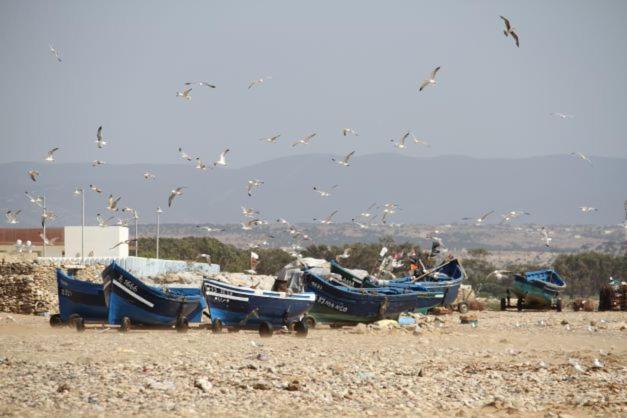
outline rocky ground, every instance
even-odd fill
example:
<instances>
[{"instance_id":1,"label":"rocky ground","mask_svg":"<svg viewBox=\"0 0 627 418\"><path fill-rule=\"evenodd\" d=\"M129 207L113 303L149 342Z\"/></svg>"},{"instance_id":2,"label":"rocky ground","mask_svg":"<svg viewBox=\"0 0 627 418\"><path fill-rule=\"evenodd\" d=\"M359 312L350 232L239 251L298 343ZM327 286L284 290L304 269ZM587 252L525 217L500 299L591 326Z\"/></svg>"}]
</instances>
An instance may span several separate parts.
<instances>
[{"instance_id":1,"label":"rocky ground","mask_svg":"<svg viewBox=\"0 0 627 418\"><path fill-rule=\"evenodd\" d=\"M186 335L166 330L134 330L127 334L105 328L92 328L81 334L68 328L51 329L44 317L0 313L0 415L21 416L217 415L294 416L366 415L439 416L627 416L627 313L478 312L478 326L460 324L459 314L419 318L419 324L406 327L371 326L337 329L318 327L304 339L285 334L262 340L255 331L215 334L205 330L190 330Z\"/></svg>"}]
</instances>

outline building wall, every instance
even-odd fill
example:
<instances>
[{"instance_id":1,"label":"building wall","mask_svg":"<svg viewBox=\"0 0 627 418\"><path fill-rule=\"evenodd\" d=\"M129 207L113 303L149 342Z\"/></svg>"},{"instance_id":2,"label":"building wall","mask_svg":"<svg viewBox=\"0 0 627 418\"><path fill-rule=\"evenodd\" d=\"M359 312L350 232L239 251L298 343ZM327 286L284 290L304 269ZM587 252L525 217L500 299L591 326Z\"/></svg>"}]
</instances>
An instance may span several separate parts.
<instances>
[{"instance_id":1,"label":"building wall","mask_svg":"<svg viewBox=\"0 0 627 418\"><path fill-rule=\"evenodd\" d=\"M122 244L114 248L118 243L128 240L129 235L129 231L127 227L115 226L99 227L101 226L85 226L84 231L84 256L87 257L92 251L94 257L127 257L129 253L129 248L128 244ZM74 257L81 252L81 226L65 226L65 255L68 257Z\"/></svg>"}]
</instances>

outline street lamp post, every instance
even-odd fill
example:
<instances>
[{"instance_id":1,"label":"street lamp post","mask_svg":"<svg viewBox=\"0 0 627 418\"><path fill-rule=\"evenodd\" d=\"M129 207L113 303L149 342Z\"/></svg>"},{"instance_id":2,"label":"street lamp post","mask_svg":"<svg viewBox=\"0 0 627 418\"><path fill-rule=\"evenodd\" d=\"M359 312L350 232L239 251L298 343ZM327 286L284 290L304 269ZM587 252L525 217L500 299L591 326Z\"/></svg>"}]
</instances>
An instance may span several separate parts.
<instances>
[{"instance_id":1,"label":"street lamp post","mask_svg":"<svg viewBox=\"0 0 627 418\"><path fill-rule=\"evenodd\" d=\"M156 259L159 259L159 243L160 223L160 214L163 212L160 207L158 207L156 213L157 226L156 233Z\"/></svg>"},{"instance_id":2,"label":"street lamp post","mask_svg":"<svg viewBox=\"0 0 627 418\"><path fill-rule=\"evenodd\" d=\"M81 263L84 264L84 238L85 216L85 200L84 191L81 187L80 189L76 189L74 192L75 195L80 195L81 197Z\"/></svg>"},{"instance_id":3,"label":"street lamp post","mask_svg":"<svg viewBox=\"0 0 627 418\"><path fill-rule=\"evenodd\" d=\"M42 239L43 243L42 254L43 257L46 257L46 200L45 193L42 197L42 211L43 209L42 221L43 235Z\"/></svg>"},{"instance_id":4,"label":"street lamp post","mask_svg":"<svg viewBox=\"0 0 627 418\"><path fill-rule=\"evenodd\" d=\"M138 220L139 218L138 213L135 209L133 212L134 223L135 229L135 257L138 257Z\"/></svg>"}]
</instances>

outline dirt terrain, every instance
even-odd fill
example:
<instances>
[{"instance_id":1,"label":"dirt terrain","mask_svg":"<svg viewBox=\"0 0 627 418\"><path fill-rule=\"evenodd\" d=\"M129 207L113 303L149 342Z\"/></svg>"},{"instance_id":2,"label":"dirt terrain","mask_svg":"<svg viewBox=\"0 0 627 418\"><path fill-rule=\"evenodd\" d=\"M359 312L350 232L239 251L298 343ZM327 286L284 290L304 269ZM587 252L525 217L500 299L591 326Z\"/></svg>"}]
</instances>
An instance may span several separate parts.
<instances>
[{"instance_id":1,"label":"dirt terrain","mask_svg":"<svg viewBox=\"0 0 627 418\"><path fill-rule=\"evenodd\" d=\"M455 416L627 416L627 313L478 312L478 326L460 324L458 314L423 317L418 325L396 328L366 326L338 329L318 326L304 339L282 333L263 340L253 331L216 334L198 329L182 334L167 330L134 330L127 334L105 328L92 328L81 334L69 328L51 329L45 317L0 314L0 415L19 416L219 415L306 416L352 415Z\"/></svg>"}]
</instances>

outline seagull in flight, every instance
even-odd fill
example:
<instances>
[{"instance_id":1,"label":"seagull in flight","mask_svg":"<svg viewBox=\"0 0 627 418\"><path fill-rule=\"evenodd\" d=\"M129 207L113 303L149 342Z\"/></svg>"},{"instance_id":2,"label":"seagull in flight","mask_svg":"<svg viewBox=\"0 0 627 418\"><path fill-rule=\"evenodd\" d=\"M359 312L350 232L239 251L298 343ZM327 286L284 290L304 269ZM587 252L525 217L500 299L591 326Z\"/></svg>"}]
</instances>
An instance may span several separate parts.
<instances>
[{"instance_id":1,"label":"seagull in flight","mask_svg":"<svg viewBox=\"0 0 627 418\"><path fill-rule=\"evenodd\" d=\"M406 147L405 142L405 140L409 137L410 133L411 132L405 132L400 138L398 143L395 143L395 140L390 140L390 142L394 143L394 146L399 149L403 149Z\"/></svg>"},{"instance_id":2,"label":"seagull in flight","mask_svg":"<svg viewBox=\"0 0 627 418\"><path fill-rule=\"evenodd\" d=\"M541 231L543 235L543 240L546 247L550 247L550 244L552 240L552 237L549 236L549 232L544 226L543 228L542 226Z\"/></svg>"},{"instance_id":3,"label":"seagull in flight","mask_svg":"<svg viewBox=\"0 0 627 418\"><path fill-rule=\"evenodd\" d=\"M526 215L532 215L528 212L516 210L510 211L505 214L501 215L502 219L501 223L509 222L510 221L521 216Z\"/></svg>"},{"instance_id":4,"label":"seagull in flight","mask_svg":"<svg viewBox=\"0 0 627 418\"><path fill-rule=\"evenodd\" d=\"M106 164L105 161L99 160L97 159L92 161L92 167L94 167Z\"/></svg>"},{"instance_id":5,"label":"seagull in flight","mask_svg":"<svg viewBox=\"0 0 627 418\"><path fill-rule=\"evenodd\" d=\"M316 133L312 133L300 139L292 144L292 147L294 147L300 144L307 145L308 145L311 140L317 135Z\"/></svg>"},{"instance_id":6,"label":"seagull in flight","mask_svg":"<svg viewBox=\"0 0 627 418\"><path fill-rule=\"evenodd\" d=\"M352 151L343 158L345 159L339 160L334 159L336 158L332 158L332 161L340 165L347 167L350 165L349 162L350 158L355 154L355 151Z\"/></svg>"},{"instance_id":7,"label":"seagull in flight","mask_svg":"<svg viewBox=\"0 0 627 418\"><path fill-rule=\"evenodd\" d=\"M198 255L197 258L203 258L205 259L207 263L211 264L211 256L208 254L202 253Z\"/></svg>"},{"instance_id":8,"label":"seagull in flight","mask_svg":"<svg viewBox=\"0 0 627 418\"><path fill-rule=\"evenodd\" d=\"M492 277L494 276L497 280L501 280L508 277L513 272L506 270L495 270L488 274L487 278Z\"/></svg>"},{"instance_id":9,"label":"seagull in flight","mask_svg":"<svg viewBox=\"0 0 627 418\"><path fill-rule=\"evenodd\" d=\"M56 50L52 45L49 45L50 52L56 59L58 63L62 62L62 60L60 56L60 52L57 48Z\"/></svg>"},{"instance_id":10,"label":"seagull in flight","mask_svg":"<svg viewBox=\"0 0 627 418\"><path fill-rule=\"evenodd\" d=\"M17 217L21 212L21 210L14 211L8 210L5 214L6 222L9 224L15 224L19 223Z\"/></svg>"},{"instance_id":11,"label":"seagull in flight","mask_svg":"<svg viewBox=\"0 0 627 418\"><path fill-rule=\"evenodd\" d=\"M226 154L230 151L230 149L226 149L220 154L219 159L213 162L214 167L218 165L225 166L227 166L226 158Z\"/></svg>"},{"instance_id":12,"label":"seagull in flight","mask_svg":"<svg viewBox=\"0 0 627 418\"><path fill-rule=\"evenodd\" d=\"M259 86L265 83L266 81L271 79L273 77L269 76L265 76L267 77L262 77L255 80L251 81L248 87L248 89Z\"/></svg>"},{"instance_id":13,"label":"seagull in flight","mask_svg":"<svg viewBox=\"0 0 627 418\"><path fill-rule=\"evenodd\" d=\"M343 136L354 135L354 136L358 136L358 134L354 129L350 128L343 128L342 131Z\"/></svg>"},{"instance_id":14,"label":"seagull in flight","mask_svg":"<svg viewBox=\"0 0 627 418\"><path fill-rule=\"evenodd\" d=\"M329 215L325 218L320 220L315 218L312 220L317 221L318 221L322 224L323 224L327 225L332 223L332 219L338 211L339 210L335 210Z\"/></svg>"},{"instance_id":15,"label":"seagull in flight","mask_svg":"<svg viewBox=\"0 0 627 418\"><path fill-rule=\"evenodd\" d=\"M350 247L344 249L343 253L336 256L336 260L341 259L346 259L350 257Z\"/></svg>"},{"instance_id":16,"label":"seagull in flight","mask_svg":"<svg viewBox=\"0 0 627 418\"><path fill-rule=\"evenodd\" d=\"M186 82L183 84L187 86L194 85L204 86L215 89L216 87L216 86L208 82L204 81L196 81L192 82Z\"/></svg>"},{"instance_id":17,"label":"seagull in flight","mask_svg":"<svg viewBox=\"0 0 627 418\"><path fill-rule=\"evenodd\" d=\"M55 243L58 239L58 237L54 237L50 239L49 239L42 233L39 234L39 235L45 245L51 245Z\"/></svg>"},{"instance_id":18,"label":"seagull in flight","mask_svg":"<svg viewBox=\"0 0 627 418\"><path fill-rule=\"evenodd\" d=\"M436 82L435 78L437 73L440 69L442 67L438 66L431 73L429 78L422 81L422 82L419 88L419 91L421 91L426 87L430 85L434 85L437 83Z\"/></svg>"},{"instance_id":19,"label":"seagull in flight","mask_svg":"<svg viewBox=\"0 0 627 418\"><path fill-rule=\"evenodd\" d=\"M316 186L313 186L313 190L318 193L321 197L327 197L331 196L331 193L320 189ZM330 188L333 189L334 189L338 187L338 185L335 185Z\"/></svg>"},{"instance_id":20,"label":"seagull in flight","mask_svg":"<svg viewBox=\"0 0 627 418\"><path fill-rule=\"evenodd\" d=\"M91 191L101 194L99 193L102 193L102 190L99 188L92 184L90 184L89 187Z\"/></svg>"},{"instance_id":21,"label":"seagull in flight","mask_svg":"<svg viewBox=\"0 0 627 418\"><path fill-rule=\"evenodd\" d=\"M26 197L28 198L31 203L36 204L36 205L41 207L43 203L43 198L40 196L34 197L27 192L25 192Z\"/></svg>"},{"instance_id":22,"label":"seagull in flight","mask_svg":"<svg viewBox=\"0 0 627 418\"><path fill-rule=\"evenodd\" d=\"M56 216L53 211L46 210L42 212L41 217L41 222L42 228L47 222L51 222L55 220L56 218Z\"/></svg>"},{"instance_id":23,"label":"seagull in flight","mask_svg":"<svg viewBox=\"0 0 627 418\"><path fill-rule=\"evenodd\" d=\"M562 119L573 119L575 116L571 114L567 114L555 112L550 114L552 116L558 117Z\"/></svg>"},{"instance_id":24,"label":"seagull in flight","mask_svg":"<svg viewBox=\"0 0 627 418\"><path fill-rule=\"evenodd\" d=\"M180 146L178 149L178 153L179 152L181 158L188 161L192 161L192 157L190 156L185 152L183 150Z\"/></svg>"},{"instance_id":25,"label":"seagull in flight","mask_svg":"<svg viewBox=\"0 0 627 418\"><path fill-rule=\"evenodd\" d=\"M54 162L55 161L54 157L54 153L59 150L59 147L55 147L48 151L45 161L52 162Z\"/></svg>"},{"instance_id":26,"label":"seagull in flight","mask_svg":"<svg viewBox=\"0 0 627 418\"><path fill-rule=\"evenodd\" d=\"M376 203L372 203L366 210L366 211L361 213L360 216L364 217L365 218L369 218L373 215L372 214L370 211L376 206Z\"/></svg>"},{"instance_id":27,"label":"seagull in flight","mask_svg":"<svg viewBox=\"0 0 627 418\"><path fill-rule=\"evenodd\" d=\"M39 172L35 170L30 170L27 172L32 181L36 182L39 175Z\"/></svg>"},{"instance_id":28,"label":"seagull in flight","mask_svg":"<svg viewBox=\"0 0 627 418\"><path fill-rule=\"evenodd\" d=\"M462 218L462 220L474 220L478 223L476 224L481 224L485 221L487 217L493 213L494 213L494 210L492 210L486 213L485 213L478 218L476 219L469 217Z\"/></svg>"},{"instance_id":29,"label":"seagull in flight","mask_svg":"<svg viewBox=\"0 0 627 418\"><path fill-rule=\"evenodd\" d=\"M191 96L190 94L192 90L192 88L187 88L189 89L186 89L182 92L176 92L176 97L180 97L189 101L190 99L191 101Z\"/></svg>"},{"instance_id":30,"label":"seagull in flight","mask_svg":"<svg viewBox=\"0 0 627 418\"><path fill-rule=\"evenodd\" d=\"M592 164L592 162L587 156L580 152L576 151L577 152L571 152L570 155L572 155L578 158L591 164Z\"/></svg>"},{"instance_id":31,"label":"seagull in flight","mask_svg":"<svg viewBox=\"0 0 627 418\"><path fill-rule=\"evenodd\" d=\"M414 143L421 145L423 145L427 147L431 147L430 143L424 140L418 138L412 133L411 135Z\"/></svg>"},{"instance_id":32,"label":"seagull in flight","mask_svg":"<svg viewBox=\"0 0 627 418\"><path fill-rule=\"evenodd\" d=\"M262 141L274 144L275 143L276 143L278 139L281 135L282 134L278 134L271 137L265 138L261 138L260 141Z\"/></svg>"},{"instance_id":33,"label":"seagull in flight","mask_svg":"<svg viewBox=\"0 0 627 418\"><path fill-rule=\"evenodd\" d=\"M517 47L519 47L519 38L516 32L515 33L515 28L512 27L510 22L506 17L502 16L499 17L504 21L505 27L503 31L504 35L507 37L511 35L511 36L514 40Z\"/></svg>"},{"instance_id":34,"label":"seagull in flight","mask_svg":"<svg viewBox=\"0 0 627 418\"><path fill-rule=\"evenodd\" d=\"M200 170L206 170L207 168L206 164L198 157L196 159L196 164L195 168L199 169Z\"/></svg>"},{"instance_id":35,"label":"seagull in flight","mask_svg":"<svg viewBox=\"0 0 627 418\"><path fill-rule=\"evenodd\" d=\"M359 222L354 219L351 219L352 223L358 226L359 228L363 229L367 229L370 227L366 224L364 224Z\"/></svg>"},{"instance_id":36,"label":"seagull in flight","mask_svg":"<svg viewBox=\"0 0 627 418\"><path fill-rule=\"evenodd\" d=\"M102 132L102 126L99 126L98 130L97 131L97 137L95 142L98 148L101 149L108 143L103 139Z\"/></svg>"},{"instance_id":37,"label":"seagull in flight","mask_svg":"<svg viewBox=\"0 0 627 418\"><path fill-rule=\"evenodd\" d=\"M154 180L156 177L156 175L149 171L147 171L143 173L143 176L145 180Z\"/></svg>"},{"instance_id":38,"label":"seagull in flight","mask_svg":"<svg viewBox=\"0 0 627 418\"><path fill-rule=\"evenodd\" d=\"M254 216L259 214L259 211L252 208L241 207L243 216L246 217L250 218L254 218Z\"/></svg>"},{"instance_id":39,"label":"seagull in flight","mask_svg":"<svg viewBox=\"0 0 627 418\"><path fill-rule=\"evenodd\" d=\"M254 188L259 187L264 184L264 182L260 180L256 179L251 179L253 180L248 180L247 185L247 193L249 197L252 196L252 192Z\"/></svg>"},{"instance_id":40,"label":"seagull in flight","mask_svg":"<svg viewBox=\"0 0 627 418\"><path fill-rule=\"evenodd\" d=\"M597 211L598 211L598 209L594 207L589 207L583 206L579 208L582 211L580 212L587 213Z\"/></svg>"},{"instance_id":41,"label":"seagull in flight","mask_svg":"<svg viewBox=\"0 0 627 418\"><path fill-rule=\"evenodd\" d=\"M110 221L115 218L113 217L115 216L110 216L109 218L105 220L101 215L99 212L96 216L96 219L100 227L106 227L109 221Z\"/></svg>"},{"instance_id":42,"label":"seagull in flight","mask_svg":"<svg viewBox=\"0 0 627 418\"><path fill-rule=\"evenodd\" d=\"M114 249L121 245L127 244L128 245L138 242L136 238L132 238L134 239L129 239L118 242L117 244L110 248L110 249Z\"/></svg>"},{"instance_id":43,"label":"seagull in flight","mask_svg":"<svg viewBox=\"0 0 627 418\"><path fill-rule=\"evenodd\" d=\"M118 210L118 208L117 206L121 198L122 197L117 197L117 200L111 193L108 198L108 203L107 208L108 210L113 212Z\"/></svg>"},{"instance_id":44,"label":"seagull in flight","mask_svg":"<svg viewBox=\"0 0 627 418\"><path fill-rule=\"evenodd\" d=\"M196 228L200 229L204 229L207 232L220 232L224 231L224 229L220 229L214 228L207 226L196 225Z\"/></svg>"},{"instance_id":45,"label":"seagull in flight","mask_svg":"<svg viewBox=\"0 0 627 418\"><path fill-rule=\"evenodd\" d=\"M184 186L182 186L172 190L169 195L168 200L168 207L171 207L174 199L178 196L182 195L183 193L183 189L187 188Z\"/></svg>"}]
</instances>

